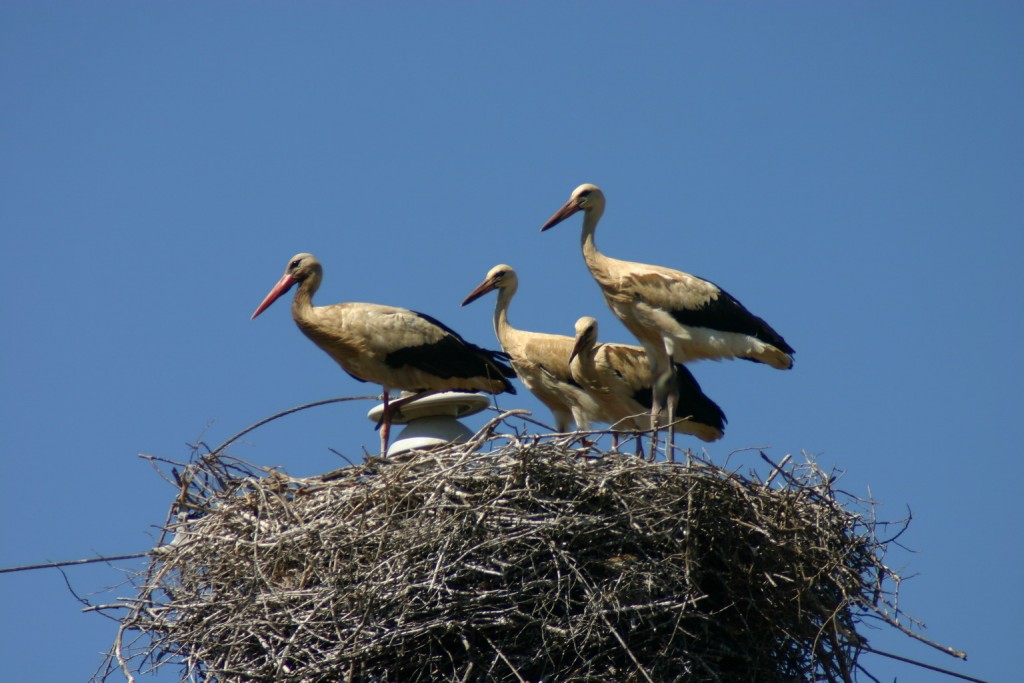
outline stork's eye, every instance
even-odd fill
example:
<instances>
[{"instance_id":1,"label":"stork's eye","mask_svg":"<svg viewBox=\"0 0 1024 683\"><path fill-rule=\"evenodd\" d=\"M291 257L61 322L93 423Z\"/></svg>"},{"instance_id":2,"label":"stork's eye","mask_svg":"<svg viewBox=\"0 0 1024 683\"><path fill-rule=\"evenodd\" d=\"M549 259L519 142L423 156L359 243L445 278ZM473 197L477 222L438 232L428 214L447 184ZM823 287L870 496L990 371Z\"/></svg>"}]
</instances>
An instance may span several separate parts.
<instances>
[{"instance_id":1,"label":"stork's eye","mask_svg":"<svg viewBox=\"0 0 1024 683\"><path fill-rule=\"evenodd\" d=\"M289 270L294 270L298 268L302 261L302 259L296 259L289 264Z\"/></svg>"}]
</instances>

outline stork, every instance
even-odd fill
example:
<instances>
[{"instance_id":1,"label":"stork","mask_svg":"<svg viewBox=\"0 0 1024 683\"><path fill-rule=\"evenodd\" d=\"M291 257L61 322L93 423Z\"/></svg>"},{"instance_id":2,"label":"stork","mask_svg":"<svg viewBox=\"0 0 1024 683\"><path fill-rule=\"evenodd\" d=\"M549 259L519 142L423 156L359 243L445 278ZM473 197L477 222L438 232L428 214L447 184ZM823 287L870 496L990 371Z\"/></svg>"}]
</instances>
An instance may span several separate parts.
<instances>
[{"instance_id":1,"label":"stork","mask_svg":"<svg viewBox=\"0 0 1024 683\"><path fill-rule=\"evenodd\" d=\"M465 297L462 306L466 305L494 290L498 291L493 317L494 332L522 383L552 412L558 432L567 432L574 421L579 429L588 429L592 420L596 422L600 410L595 400L572 379L569 369L569 360L575 340L567 336L527 331L514 328L508 321L509 305L518 288L517 272L510 266L501 264L492 268L481 283Z\"/></svg>"},{"instance_id":2,"label":"stork","mask_svg":"<svg viewBox=\"0 0 1024 683\"><path fill-rule=\"evenodd\" d=\"M666 407L671 440L675 418L673 361L683 363L703 359L725 359L740 358L767 364L778 369L792 368L794 350L767 322L747 310L738 300L711 282L678 270L610 258L598 251L595 242L596 227L605 209L605 197L599 187L584 183L575 189L568 200L540 229L546 231L578 212L583 211L581 246L585 262L599 286L610 308L645 348L654 378L652 412L654 424L660 424L657 415Z\"/></svg>"},{"instance_id":3,"label":"stork","mask_svg":"<svg viewBox=\"0 0 1024 683\"><path fill-rule=\"evenodd\" d=\"M598 343L598 321L592 317L586 316L578 319L575 325L575 343L570 356L570 371L573 379L583 387L597 400L613 429L649 430L653 428L651 416L653 376L645 350L640 346L611 343ZM681 364L673 362L676 395L671 398L675 401L680 418L677 422L678 430L708 442L715 441L723 436L726 418L720 407L704 394L693 375Z\"/></svg>"},{"instance_id":4,"label":"stork","mask_svg":"<svg viewBox=\"0 0 1024 683\"><path fill-rule=\"evenodd\" d=\"M322 266L313 254L300 253L290 259L284 273L252 315L254 319L298 283L292 305L292 316L299 329L357 381L379 383L383 389L384 412L381 422L381 454L386 454L392 412L401 405L440 391L483 391L493 394L516 393L508 379L515 376L513 370L504 363L499 353L478 347L466 341L457 333L432 317L407 309L370 303L342 303L326 306L314 306L312 300L322 281ZM394 403L389 402L390 389L401 389L414 394Z\"/></svg>"}]
</instances>

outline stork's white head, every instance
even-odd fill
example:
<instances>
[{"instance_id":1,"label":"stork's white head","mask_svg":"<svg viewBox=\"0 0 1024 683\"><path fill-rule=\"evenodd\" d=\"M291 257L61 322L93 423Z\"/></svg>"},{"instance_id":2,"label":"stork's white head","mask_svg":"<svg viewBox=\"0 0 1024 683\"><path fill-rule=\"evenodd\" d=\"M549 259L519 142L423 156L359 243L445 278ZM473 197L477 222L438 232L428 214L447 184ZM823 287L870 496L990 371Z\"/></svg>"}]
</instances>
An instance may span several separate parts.
<instances>
[{"instance_id":1,"label":"stork's white head","mask_svg":"<svg viewBox=\"0 0 1024 683\"><path fill-rule=\"evenodd\" d=\"M605 197L600 188L590 183L586 183L577 187L572 193L568 201L541 227L542 232L556 225L581 210L589 216L600 217L603 213L605 206Z\"/></svg>"},{"instance_id":2,"label":"stork's white head","mask_svg":"<svg viewBox=\"0 0 1024 683\"><path fill-rule=\"evenodd\" d=\"M310 253L299 253L292 257L288 262L285 273L289 275L295 280L300 283L315 272L322 272L322 266L316 257Z\"/></svg>"},{"instance_id":3,"label":"stork's white head","mask_svg":"<svg viewBox=\"0 0 1024 683\"><path fill-rule=\"evenodd\" d=\"M322 274L322 266L315 256L309 253L298 253L290 259L283 275L267 295L252 315L251 319L257 317L281 296L291 289L293 285L309 282L309 286L315 290L319 285Z\"/></svg>"},{"instance_id":4,"label":"stork's white head","mask_svg":"<svg viewBox=\"0 0 1024 683\"><path fill-rule=\"evenodd\" d=\"M518 280L516 272L510 265L500 264L490 269L485 278L462 302L463 307L468 304L493 290L506 290L510 295L516 291L518 284Z\"/></svg>"}]
</instances>

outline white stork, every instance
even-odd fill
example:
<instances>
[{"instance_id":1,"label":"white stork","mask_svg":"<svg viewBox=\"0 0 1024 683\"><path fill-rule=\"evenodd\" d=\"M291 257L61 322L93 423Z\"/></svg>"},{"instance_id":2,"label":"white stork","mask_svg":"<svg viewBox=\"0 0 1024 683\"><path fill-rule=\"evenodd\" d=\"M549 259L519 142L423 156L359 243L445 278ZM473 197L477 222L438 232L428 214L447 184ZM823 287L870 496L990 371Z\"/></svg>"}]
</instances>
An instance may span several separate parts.
<instances>
[{"instance_id":1,"label":"white stork","mask_svg":"<svg viewBox=\"0 0 1024 683\"><path fill-rule=\"evenodd\" d=\"M515 372L526 387L552 412L558 432L567 432L574 421L579 429L588 429L592 421L601 421L598 416L600 410L595 400L581 387L573 381L569 369L569 360L575 340L566 336L527 331L514 328L508 321L509 305L518 288L518 278L515 270L510 266L502 264L492 268L484 279L462 302L463 307L495 289L498 293L493 318L494 331Z\"/></svg>"},{"instance_id":2,"label":"white stork","mask_svg":"<svg viewBox=\"0 0 1024 683\"><path fill-rule=\"evenodd\" d=\"M381 423L381 454L386 453L390 427L391 412L401 404L441 391L484 391L492 394L517 393L507 378L514 377L514 371L503 362L499 353L478 347L466 341L454 331L430 316L403 308L367 303L342 303L326 306L313 306L312 299L322 281L322 266L313 254L301 253L291 258L283 275L252 315L252 320L298 283L292 306L292 316L300 330L356 380L380 384L383 388L384 412ZM390 389L406 390L414 394L395 403L388 402Z\"/></svg>"},{"instance_id":3,"label":"white stork","mask_svg":"<svg viewBox=\"0 0 1024 683\"><path fill-rule=\"evenodd\" d=\"M597 400L613 429L652 430L652 391L653 377L646 351L640 346L612 343L598 343L598 321L586 315L575 323L575 344L570 357L570 371L574 380L582 386ZM679 417L676 424L679 431L690 434L706 442L715 441L723 436L726 418L720 407L705 395L693 375L682 364L674 363L676 393L675 400Z\"/></svg>"},{"instance_id":4,"label":"white stork","mask_svg":"<svg viewBox=\"0 0 1024 683\"><path fill-rule=\"evenodd\" d=\"M675 415L672 360L682 363L703 359L724 359L741 358L767 364L778 369L792 368L794 350L766 321L750 312L736 299L713 283L683 272L663 267L610 258L599 252L595 243L595 230L605 208L605 197L599 187L584 183L575 189L568 200L540 229L545 231L580 211L584 212L581 239L583 257L611 309L646 349L654 376L652 414L656 416L667 406L670 435Z\"/></svg>"}]
</instances>

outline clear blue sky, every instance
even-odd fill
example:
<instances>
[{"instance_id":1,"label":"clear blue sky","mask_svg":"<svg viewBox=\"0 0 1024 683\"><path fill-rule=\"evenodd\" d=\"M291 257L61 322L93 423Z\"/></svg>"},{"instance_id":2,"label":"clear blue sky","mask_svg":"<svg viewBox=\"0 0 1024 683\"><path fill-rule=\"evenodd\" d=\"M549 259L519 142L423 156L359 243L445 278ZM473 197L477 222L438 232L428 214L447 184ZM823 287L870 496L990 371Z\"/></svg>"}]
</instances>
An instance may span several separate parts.
<instances>
[{"instance_id":1,"label":"clear blue sky","mask_svg":"<svg viewBox=\"0 0 1024 683\"><path fill-rule=\"evenodd\" d=\"M969 652L967 665L884 631L867 634L876 646L994 681L1015 680L1024 600L1019 425L1022 409L1024 166L1024 5L1016 2L700 3L49 2L0 2L0 212L4 265L0 272L0 450L7 484L0 500L0 566L148 550L175 493L136 454L186 459L190 441L217 443L268 414L317 399L368 393L297 332L284 301L253 322L248 317L296 251L316 252L327 274L318 302L369 301L421 309L491 348L491 297L461 309L458 304L496 262L516 266L522 283L510 315L520 328L568 334L579 315L597 316L605 340L632 341L605 306L578 253L579 218L541 235L538 228L582 181L601 184L609 200L597 243L608 255L680 268L715 281L773 324L797 350L795 370L786 374L748 363L702 363L692 370L730 419L726 437L706 450L717 463L756 445L777 458L806 451L844 473L843 489L879 500L882 518L915 517L891 561L907 575L901 606L928 624L926 636ZM0 576L0 627L5 681L87 679L116 634L113 622L81 611L55 570ZM361 403L304 412L250 434L234 454L306 476L342 465L331 447L353 457L378 443ZM98 603L131 593L116 569L69 569L73 588ZM874 656L862 660L883 681L932 681L936 676ZM524 390L502 404L547 413ZM757 462L746 450L728 460L736 467Z\"/></svg>"}]
</instances>

